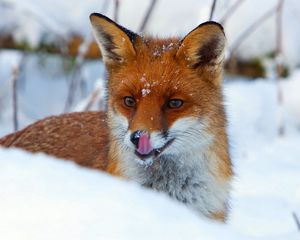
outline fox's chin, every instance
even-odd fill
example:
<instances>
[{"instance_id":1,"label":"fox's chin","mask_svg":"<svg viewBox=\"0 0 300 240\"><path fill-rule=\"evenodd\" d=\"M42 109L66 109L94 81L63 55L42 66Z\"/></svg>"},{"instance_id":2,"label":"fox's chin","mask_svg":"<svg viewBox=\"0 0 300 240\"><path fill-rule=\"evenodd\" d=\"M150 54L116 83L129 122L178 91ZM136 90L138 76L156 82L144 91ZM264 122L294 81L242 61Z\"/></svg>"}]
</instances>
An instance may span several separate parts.
<instances>
[{"instance_id":1,"label":"fox's chin","mask_svg":"<svg viewBox=\"0 0 300 240\"><path fill-rule=\"evenodd\" d=\"M135 160L134 158L135 162L136 162L140 165L147 167L149 167L153 164L154 160L152 156L150 156L146 158L141 159L141 158L136 156Z\"/></svg>"}]
</instances>

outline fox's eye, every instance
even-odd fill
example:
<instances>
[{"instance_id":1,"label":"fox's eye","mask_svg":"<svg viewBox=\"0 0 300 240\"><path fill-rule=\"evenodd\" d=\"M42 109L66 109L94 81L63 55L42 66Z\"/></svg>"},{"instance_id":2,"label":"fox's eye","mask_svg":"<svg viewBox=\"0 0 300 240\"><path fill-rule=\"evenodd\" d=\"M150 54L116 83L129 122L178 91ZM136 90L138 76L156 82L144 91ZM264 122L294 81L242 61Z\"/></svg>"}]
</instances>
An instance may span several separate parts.
<instances>
[{"instance_id":1,"label":"fox's eye","mask_svg":"<svg viewBox=\"0 0 300 240\"><path fill-rule=\"evenodd\" d=\"M131 107L132 108L136 106L136 102L134 98L129 96L128 96L124 98L124 103L127 107Z\"/></svg>"},{"instance_id":2,"label":"fox's eye","mask_svg":"<svg viewBox=\"0 0 300 240\"><path fill-rule=\"evenodd\" d=\"M173 109L175 108L179 108L183 105L183 101L179 99L171 99L170 101L169 99L168 106L168 107Z\"/></svg>"}]
</instances>

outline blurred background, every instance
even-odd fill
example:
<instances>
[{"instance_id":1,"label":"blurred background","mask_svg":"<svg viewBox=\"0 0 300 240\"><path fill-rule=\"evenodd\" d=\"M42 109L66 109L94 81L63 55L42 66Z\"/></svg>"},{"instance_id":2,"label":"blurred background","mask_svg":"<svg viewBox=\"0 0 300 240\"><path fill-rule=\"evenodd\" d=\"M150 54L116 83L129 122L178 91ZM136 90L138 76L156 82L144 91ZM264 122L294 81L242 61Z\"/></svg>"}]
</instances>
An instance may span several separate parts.
<instances>
[{"instance_id":1,"label":"blurred background","mask_svg":"<svg viewBox=\"0 0 300 240\"><path fill-rule=\"evenodd\" d=\"M99 51L92 36L89 20L90 13L97 12L104 14L129 29L141 34L150 34L156 36L184 36L202 22L210 20L220 22L224 27L228 42L225 61L224 82L225 103L229 120L228 129L231 145L232 158L236 173L233 195L232 208L229 224L237 231L253 237L268 236L272 239L294 239L298 236L300 209L300 30L300 4L299 0L146 0L53 0L49 1L27 0L0 0L0 136L21 128L37 120L47 116L67 112L105 109L105 87L106 75Z\"/></svg>"},{"instance_id":2,"label":"blurred background","mask_svg":"<svg viewBox=\"0 0 300 240\"><path fill-rule=\"evenodd\" d=\"M124 26L136 32L158 36L183 36L202 22L210 20L217 21L223 24L228 40L225 69L225 81L239 80L240 81L265 80L271 86L255 91L251 95L252 102L267 95L267 88L274 88L275 99L265 101L275 101L278 106L273 121L278 121L278 130L282 135L286 130L284 125L299 124L300 120L299 99L297 91L300 87L297 78L297 69L300 63L300 3L296 0L267 0L263 2L256 0L201 0L174 1L166 0L104 0L72 1L0 0L0 107L1 135L20 128L35 120L51 115L65 112L102 109L106 106L103 100L104 92L105 73L101 59L101 55L93 39L88 15L93 12L98 12L108 16ZM270 102L268 108L275 108Z\"/></svg>"}]
</instances>

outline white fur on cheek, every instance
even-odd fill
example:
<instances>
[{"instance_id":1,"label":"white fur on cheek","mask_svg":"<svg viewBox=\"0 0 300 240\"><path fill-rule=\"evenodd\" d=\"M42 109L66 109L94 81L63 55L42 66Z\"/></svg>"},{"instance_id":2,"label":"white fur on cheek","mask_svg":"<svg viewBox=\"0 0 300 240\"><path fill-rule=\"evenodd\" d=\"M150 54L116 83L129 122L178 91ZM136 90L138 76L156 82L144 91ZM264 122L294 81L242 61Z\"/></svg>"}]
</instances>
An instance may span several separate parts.
<instances>
[{"instance_id":1,"label":"white fur on cheek","mask_svg":"<svg viewBox=\"0 0 300 240\"><path fill-rule=\"evenodd\" d=\"M127 118L119 114L117 114L111 113L109 117L110 118L110 122L109 122L112 133L114 137L122 142L123 142L128 128L128 122Z\"/></svg>"},{"instance_id":2,"label":"white fur on cheek","mask_svg":"<svg viewBox=\"0 0 300 240\"><path fill-rule=\"evenodd\" d=\"M197 152L201 149L205 148L207 146L212 142L213 138L212 134L207 131L207 122L205 119L201 119L193 117L185 117L187 118L182 118L174 122L169 131L169 138L174 138L174 141L165 151L166 154L179 154Z\"/></svg>"},{"instance_id":3,"label":"white fur on cheek","mask_svg":"<svg viewBox=\"0 0 300 240\"><path fill-rule=\"evenodd\" d=\"M192 127L195 127L202 128L206 126L206 121L204 120L199 120L198 118L194 117L184 117L186 118L181 118L173 123L173 124L169 130L170 133L174 131L185 131Z\"/></svg>"},{"instance_id":4,"label":"white fur on cheek","mask_svg":"<svg viewBox=\"0 0 300 240\"><path fill-rule=\"evenodd\" d=\"M165 139L161 133L156 131L157 132L152 132L150 136L150 140L153 148L156 149L161 148L167 143L167 139Z\"/></svg>"},{"instance_id":5,"label":"white fur on cheek","mask_svg":"<svg viewBox=\"0 0 300 240\"><path fill-rule=\"evenodd\" d=\"M131 142L130 138L131 138L132 131L130 130L129 129L125 135L124 142L126 146L130 148L135 149L135 145Z\"/></svg>"}]
</instances>

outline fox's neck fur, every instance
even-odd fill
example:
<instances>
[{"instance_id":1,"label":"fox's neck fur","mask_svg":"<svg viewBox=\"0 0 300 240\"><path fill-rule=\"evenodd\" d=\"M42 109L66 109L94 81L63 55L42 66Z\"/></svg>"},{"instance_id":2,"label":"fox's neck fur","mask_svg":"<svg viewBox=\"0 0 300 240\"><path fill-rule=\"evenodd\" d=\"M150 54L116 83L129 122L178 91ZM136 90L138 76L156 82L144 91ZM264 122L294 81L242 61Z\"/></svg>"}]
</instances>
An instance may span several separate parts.
<instances>
[{"instance_id":1,"label":"fox's neck fur","mask_svg":"<svg viewBox=\"0 0 300 240\"><path fill-rule=\"evenodd\" d=\"M224 208L227 209L226 202L223 200L228 198L229 193L229 189L225 182L223 185L216 181L216 179L212 172L209 161L214 161L212 154L210 154L208 149L203 149L197 153L199 154L182 154L181 156L169 157L162 157L155 160L152 165L141 165L136 163L133 156L124 156L124 160L121 164L127 177L136 181L142 185L168 194L179 201L188 205L207 216L211 216L213 213L218 212L224 214Z\"/></svg>"}]
</instances>

